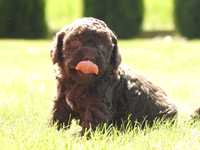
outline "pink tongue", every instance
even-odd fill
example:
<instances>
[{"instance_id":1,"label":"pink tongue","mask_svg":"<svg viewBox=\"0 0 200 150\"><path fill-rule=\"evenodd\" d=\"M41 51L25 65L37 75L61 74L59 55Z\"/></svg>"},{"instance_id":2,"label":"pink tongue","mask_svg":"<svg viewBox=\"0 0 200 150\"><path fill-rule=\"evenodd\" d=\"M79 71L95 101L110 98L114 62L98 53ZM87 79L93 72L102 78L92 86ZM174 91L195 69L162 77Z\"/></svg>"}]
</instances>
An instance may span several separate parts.
<instances>
[{"instance_id":1,"label":"pink tongue","mask_svg":"<svg viewBox=\"0 0 200 150\"><path fill-rule=\"evenodd\" d=\"M75 69L82 72L82 73L87 74L94 74L98 75L99 71L98 66L92 62L88 60L84 60L86 61L81 61L76 65Z\"/></svg>"}]
</instances>

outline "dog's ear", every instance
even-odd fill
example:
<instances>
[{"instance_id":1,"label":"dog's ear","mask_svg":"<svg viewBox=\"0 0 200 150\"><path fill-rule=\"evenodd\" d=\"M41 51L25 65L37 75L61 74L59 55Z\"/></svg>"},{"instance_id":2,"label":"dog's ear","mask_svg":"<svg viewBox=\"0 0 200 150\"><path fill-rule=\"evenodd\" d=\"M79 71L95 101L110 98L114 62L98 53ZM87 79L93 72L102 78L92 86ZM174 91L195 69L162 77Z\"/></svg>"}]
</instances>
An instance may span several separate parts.
<instances>
[{"instance_id":1,"label":"dog's ear","mask_svg":"<svg viewBox=\"0 0 200 150\"><path fill-rule=\"evenodd\" d=\"M63 40L64 36L65 36L65 32L58 32L55 37L53 45L53 47L50 53L51 53L51 57L53 64L58 63L60 63L61 62L63 58L62 57Z\"/></svg>"},{"instance_id":2,"label":"dog's ear","mask_svg":"<svg viewBox=\"0 0 200 150\"><path fill-rule=\"evenodd\" d=\"M116 71L121 62L121 56L119 52L117 41L117 40L116 36L113 36L112 39L113 45L113 49L111 59L111 64L113 68L113 71Z\"/></svg>"}]
</instances>

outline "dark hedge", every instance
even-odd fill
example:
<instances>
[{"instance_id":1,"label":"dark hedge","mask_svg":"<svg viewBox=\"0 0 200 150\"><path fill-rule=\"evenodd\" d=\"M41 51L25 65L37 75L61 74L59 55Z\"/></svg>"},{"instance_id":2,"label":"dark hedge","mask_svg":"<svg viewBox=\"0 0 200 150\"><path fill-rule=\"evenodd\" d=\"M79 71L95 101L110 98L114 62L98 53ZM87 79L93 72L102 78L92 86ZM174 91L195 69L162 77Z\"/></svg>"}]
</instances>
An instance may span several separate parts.
<instances>
[{"instance_id":1,"label":"dark hedge","mask_svg":"<svg viewBox=\"0 0 200 150\"><path fill-rule=\"evenodd\" d=\"M113 31L117 34L119 38L130 38L136 35L141 31L144 13L144 11L143 0L84 0L84 16L89 17L96 17L96 18L104 20Z\"/></svg>"},{"instance_id":2,"label":"dark hedge","mask_svg":"<svg viewBox=\"0 0 200 150\"><path fill-rule=\"evenodd\" d=\"M174 9L175 22L177 30L181 33L180 34L188 38L200 38L200 0L174 0L174 5L175 11Z\"/></svg>"},{"instance_id":3,"label":"dark hedge","mask_svg":"<svg viewBox=\"0 0 200 150\"><path fill-rule=\"evenodd\" d=\"M0 3L0 37L24 38L41 38L46 37L47 33L47 25L45 19L45 0L1 0Z\"/></svg>"}]
</instances>

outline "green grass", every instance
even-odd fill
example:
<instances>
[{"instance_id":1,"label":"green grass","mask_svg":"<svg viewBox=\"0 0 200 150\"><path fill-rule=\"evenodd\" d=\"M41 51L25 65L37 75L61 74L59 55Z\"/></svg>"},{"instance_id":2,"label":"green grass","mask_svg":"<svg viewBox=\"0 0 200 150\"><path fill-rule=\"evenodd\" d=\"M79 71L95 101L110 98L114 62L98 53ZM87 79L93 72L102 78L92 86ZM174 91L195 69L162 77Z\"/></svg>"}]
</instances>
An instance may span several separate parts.
<instances>
[{"instance_id":1,"label":"green grass","mask_svg":"<svg viewBox=\"0 0 200 150\"><path fill-rule=\"evenodd\" d=\"M188 120L189 115L196 107L200 106L199 100L200 96L199 92L200 86L200 66L199 51L200 41L185 41L181 39L160 38L146 40L138 39L126 41L120 41L119 43L123 57L123 63L128 64L131 68L139 71L167 91L172 98L172 101L178 105L179 111L179 119L178 124L173 126L157 124L153 129L146 129L143 131L136 129L129 129L124 133L111 128L110 134L98 131L92 134L91 140L85 137L81 137L76 134L81 129L74 123L69 130L59 132L53 127L48 127L48 120L50 116L53 103L53 98L55 94L55 80L53 70L49 56L50 45L51 41L41 40L0 40L0 76L0 145L2 150L17 149L23 149L28 150L32 149L51 150L59 149L76 150L108 150L113 149L126 150L128 149L143 150L198 150L200 145L200 121L192 125Z\"/></svg>"}]
</instances>

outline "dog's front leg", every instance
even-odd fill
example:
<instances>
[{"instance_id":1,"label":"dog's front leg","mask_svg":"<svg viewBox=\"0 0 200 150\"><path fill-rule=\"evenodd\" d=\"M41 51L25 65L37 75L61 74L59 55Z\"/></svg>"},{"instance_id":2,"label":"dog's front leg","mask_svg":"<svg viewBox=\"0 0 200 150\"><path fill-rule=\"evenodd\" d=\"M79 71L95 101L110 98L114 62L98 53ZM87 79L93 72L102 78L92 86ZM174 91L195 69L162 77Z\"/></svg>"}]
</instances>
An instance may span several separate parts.
<instances>
[{"instance_id":1,"label":"dog's front leg","mask_svg":"<svg viewBox=\"0 0 200 150\"><path fill-rule=\"evenodd\" d=\"M65 128L69 126L67 125L70 125L72 118L73 117L70 111L69 110L69 109L65 103L65 101L63 100L56 100L54 105L52 118L50 124L52 125L56 124L58 131L61 128Z\"/></svg>"}]
</instances>

